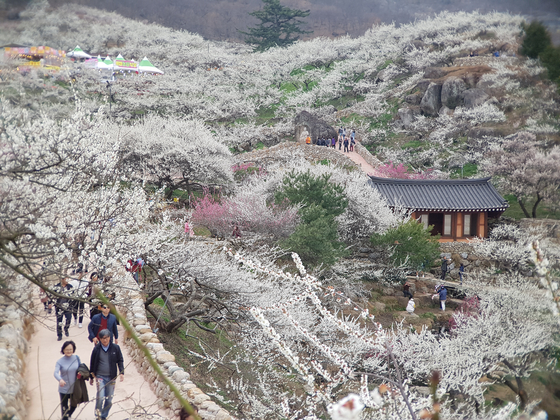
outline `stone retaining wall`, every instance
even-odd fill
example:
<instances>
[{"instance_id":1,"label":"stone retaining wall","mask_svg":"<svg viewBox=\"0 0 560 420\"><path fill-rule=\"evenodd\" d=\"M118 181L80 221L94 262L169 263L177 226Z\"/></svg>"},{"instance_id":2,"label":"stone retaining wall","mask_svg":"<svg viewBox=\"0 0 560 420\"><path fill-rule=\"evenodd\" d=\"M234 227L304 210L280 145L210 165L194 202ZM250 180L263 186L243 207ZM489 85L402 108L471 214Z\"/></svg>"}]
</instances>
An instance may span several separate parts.
<instances>
[{"instance_id":1,"label":"stone retaining wall","mask_svg":"<svg viewBox=\"0 0 560 420\"><path fill-rule=\"evenodd\" d=\"M31 321L32 319L31 312L33 304L33 288L27 280L9 283L4 289L5 295L0 295L0 416L5 414L14 420L20 420L25 419L27 415L26 406L27 400L26 385L24 377L25 359L28 346L28 339L32 331Z\"/></svg>"},{"instance_id":2,"label":"stone retaining wall","mask_svg":"<svg viewBox=\"0 0 560 420\"><path fill-rule=\"evenodd\" d=\"M153 332L147 320L143 297L137 284L131 275L123 270L119 274L119 293L123 293L116 299L123 305L119 308L125 316L128 322L135 330L140 339L150 351L151 355L158 363L162 371L181 392L184 398L197 408L199 416L205 420L231 420L229 413L217 404L191 381L189 373L175 363L175 357L168 351L164 347ZM144 354L130 337L126 337L124 343L129 349L130 354L136 365L138 370L150 385L158 398L160 407L169 409L178 417L180 406L179 402L166 384L162 382L147 360Z\"/></svg>"},{"instance_id":3,"label":"stone retaining wall","mask_svg":"<svg viewBox=\"0 0 560 420\"><path fill-rule=\"evenodd\" d=\"M382 163L376 157L372 155L366 147L358 143L357 142L354 148L354 151L358 154L370 165L375 168L379 167Z\"/></svg>"}]
</instances>

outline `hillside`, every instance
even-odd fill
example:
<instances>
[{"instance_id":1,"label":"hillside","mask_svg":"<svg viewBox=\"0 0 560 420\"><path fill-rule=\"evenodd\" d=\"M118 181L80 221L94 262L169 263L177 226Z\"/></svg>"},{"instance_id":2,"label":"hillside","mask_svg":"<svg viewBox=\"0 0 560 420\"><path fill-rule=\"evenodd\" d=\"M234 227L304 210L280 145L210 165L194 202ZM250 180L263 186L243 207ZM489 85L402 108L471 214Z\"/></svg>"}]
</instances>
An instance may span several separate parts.
<instances>
[{"instance_id":1,"label":"hillside","mask_svg":"<svg viewBox=\"0 0 560 420\"><path fill-rule=\"evenodd\" d=\"M151 79L121 78L113 87L112 116L126 121L163 108L166 114L194 117L205 121L228 147L241 150L260 142L270 145L291 137L294 131L293 119L298 112L306 110L335 126L343 125L356 129L358 139L384 161L398 162L420 169L429 168L455 174L461 163L469 168L469 176L476 174L482 158L491 146L520 131L533 133L541 144L555 145L558 141L558 97L555 88L544 79L543 70L537 62L518 56L520 17L504 14L442 14L433 19L399 27L375 26L362 37L331 39L318 38L292 46L286 50L271 50L262 54L252 54L246 46L205 41L197 35L124 19L117 15L75 6L67 6L60 9L22 13L22 20L0 35L2 43L44 44L69 50L77 44L89 52L136 59L146 56L167 73L164 77ZM89 109L96 109L98 100L107 101L107 93L86 70L73 63L68 70L79 77L71 90L60 73L61 82L48 89L37 89L35 80L21 79L16 83L29 84L38 101L46 95L49 101L67 103L77 88ZM33 96L23 99L4 90L12 101L32 101ZM467 90L471 96L466 102L461 95ZM477 51L478 57L467 57L471 51ZM499 58L491 56L494 51L502 52ZM457 89L450 97L448 89Z\"/></svg>"},{"instance_id":2,"label":"hillside","mask_svg":"<svg viewBox=\"0 0 560 420\"><path fill-rule=\"evenodd\" d=\"M406 165L409 174L428 174L439 179L483 176L503 168L494 178L498 188L529 208L535 203L549 217L558 206L559 96L538 62L519 55L521 17L503 13L444 13L407 25L375 25L361 37L318 38L258 54L243 44L207 41L197 34L132 20L113 13L71 4L57 9L38 1L0 32L0 43L42 45L68 50L77 45L89 53L138 59L145 56L165 74L118 74L112 84L80 62L65 61L60 70L26 67L23 59L2 61L0 69L0 278L46 286L46 276L63 277L79 263L113 278L128 260L145 263L140 281L145 307L158 334L205 393L237 417L251 419L337 418L335 411L351 410L368 419L436 417L478 419L535 417L555 408L554 389L544 404L536 401L553 363L557 362L559 249L556 226L505 219L494 221L489 238L442 246L404 210L390 208L364 172L339 151L302 143L296 121L303 110L333 128L355 129L357 142L382 162ZM447 310L431 296L440 274L441 256L452 259L451 278L457 280L459 263L468 267L464 284L451 283ZM406 314L402 288L408 273L418 300L417 314ZM395 258L409 243L416 246L407 257ZM534 169L523 179L512 167ZM518 160L499 160L512 154Z\"/></svg>"}]
</instances>

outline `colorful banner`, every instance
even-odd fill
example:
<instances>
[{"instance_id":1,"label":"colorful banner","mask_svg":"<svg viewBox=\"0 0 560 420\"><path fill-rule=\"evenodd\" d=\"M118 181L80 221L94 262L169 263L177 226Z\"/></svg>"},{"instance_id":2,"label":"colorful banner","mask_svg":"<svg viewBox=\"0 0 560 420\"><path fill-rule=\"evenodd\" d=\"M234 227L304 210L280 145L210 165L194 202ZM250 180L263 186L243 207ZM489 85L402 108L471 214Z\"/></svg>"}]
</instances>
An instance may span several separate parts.
<instances>
[{"instance_id":1,"label":"colorful banner","mask_svg":"<svg viewBox=\"0 0 560 420\"><path fill-rule=\"evenodd\" d=\"M114 63L116 67L117 67L122 70L132 70L136 71L139 64L133 61L121 60L117 59Z\"/></svg>"}]
</instances>

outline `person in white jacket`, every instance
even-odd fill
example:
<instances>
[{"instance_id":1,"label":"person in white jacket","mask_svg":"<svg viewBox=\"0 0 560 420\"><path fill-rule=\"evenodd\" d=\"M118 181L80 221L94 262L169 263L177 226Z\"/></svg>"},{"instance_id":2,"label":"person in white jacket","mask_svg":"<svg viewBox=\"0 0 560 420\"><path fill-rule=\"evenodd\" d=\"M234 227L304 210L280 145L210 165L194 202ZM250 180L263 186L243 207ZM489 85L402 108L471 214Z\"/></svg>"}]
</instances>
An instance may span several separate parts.
<instances>
[{"instance_id":1,"label":"person in white jacket","mask_svg":"<svg viewBox=\"0 0 560 420\"><path fill-rule=\"evenodd\" d=\"M406 311L411 314L414 313L415 309L415 303L413 297L410 297L406 308Z\"/></svg>"}]
</instances>

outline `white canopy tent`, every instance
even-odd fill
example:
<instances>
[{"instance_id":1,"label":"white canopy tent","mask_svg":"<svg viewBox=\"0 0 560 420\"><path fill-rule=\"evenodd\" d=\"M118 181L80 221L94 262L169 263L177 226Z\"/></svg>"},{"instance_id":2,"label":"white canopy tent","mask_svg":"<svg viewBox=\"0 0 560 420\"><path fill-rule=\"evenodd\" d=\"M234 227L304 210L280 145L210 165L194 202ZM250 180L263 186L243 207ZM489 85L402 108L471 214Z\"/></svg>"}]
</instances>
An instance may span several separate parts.
<instances>
[{"instance_id":1,"label":"white canopy tent","mask_svg":"<svg viewBox=\"0 0 560 420\"><path fill-rule=\"evenodd\" d=\"M92 58L92 56L86 53L78 46L76 46L75 49L67 53L66 56L71 58L75 58L82 59L82 58L87 59Z\"/></svg>"},{"instance_id":2,"label":"white canopy tent","mask_svg":"<svg viewBox=\"0 0 560 420\"><path fill-rule=\"evenodd\" d=\"M139 64L138 69L139 72L157 74L164 74L164 72L159 69L152 64L145 56Z\"/></svg>"}]
</instances>

